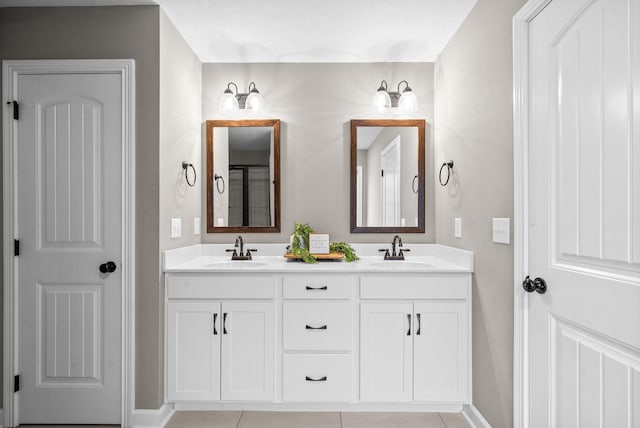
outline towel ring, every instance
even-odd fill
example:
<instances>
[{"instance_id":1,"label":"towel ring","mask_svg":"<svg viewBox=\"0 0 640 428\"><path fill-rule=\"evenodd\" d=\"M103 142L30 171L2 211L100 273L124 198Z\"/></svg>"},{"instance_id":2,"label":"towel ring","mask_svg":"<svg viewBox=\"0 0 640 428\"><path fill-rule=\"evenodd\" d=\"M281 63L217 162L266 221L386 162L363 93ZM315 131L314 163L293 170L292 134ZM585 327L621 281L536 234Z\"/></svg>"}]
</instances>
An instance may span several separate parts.
<instances>
[{"instance_id":1,"label":"towel ring","mask_svg":"<svg viewBox=\"0 0 640 428\"><path fill-rule=\"evenodd\" d=\"M190 187L194 187L196 183L197 177L196 170L193 164L183 161L182 164L182 168L184 169L185 173L185 178L187 183ZM193 182L189 181L188 170L190 167L193 171Z\"/></svg>"},{"instance_id":2,"label":"towel ring","mask_svg":"<svg viewBox=\"0 0 640 428\"><path fill-rule=\"evenodd\" d=\"M223 194L226 188L224 179L222 176L215 174L214 175L214 179L216 186L216 188L219 194ZM220 190L220 184L219 179L222 183L222 190Z\"/></svg>"},{"instance_id":3,"label":"towel ring","mask_svg":"<svg viewBox=\"0 0 640 428\"><path fill-rule=\"evenodd\" d=\"M453 168L454 164L453 160L451 160L451 161L443 163L440 169L439 174L439 181L442 186L446 186L448 183L450 179L451 172ZM447 174L446 179L443 183L442 173L445 166L447 167Z\"/></svg>"},{"instance_id":4,"label":"towel ring","mask_svg":"<svg viewBox=\"0 0 640 428\"><path fill-rule=\"evenodd\" d=\"M418 179L418 175L415 175L412 181L412 189L413 193L417 194L419 189L416 189L415 186L416 179Z\"/></svg>"}]
</instances>

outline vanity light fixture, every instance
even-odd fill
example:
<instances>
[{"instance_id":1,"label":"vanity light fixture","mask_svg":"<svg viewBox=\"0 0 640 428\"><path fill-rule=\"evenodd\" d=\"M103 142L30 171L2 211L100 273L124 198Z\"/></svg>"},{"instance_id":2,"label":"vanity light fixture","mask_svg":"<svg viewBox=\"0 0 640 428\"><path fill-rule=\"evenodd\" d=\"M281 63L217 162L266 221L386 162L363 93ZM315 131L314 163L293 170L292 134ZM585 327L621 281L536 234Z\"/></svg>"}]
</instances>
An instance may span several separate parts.
<instances>
[{"instance_id":1,"label":"vanity light fixture","mask_svg":"<svg viewBox=\"0 0 640 428\"><path fill-rule=\"evenodd\" d=\"M264 102L263 98L258 91L254 82L250 82L249 87L249 92L245 93L240 93L238 90L238 86L233 82L229 82L219 102L219 108L222 113L231 113L241 109L253 112L259 112L263 107ZM235 94L231 88L232 84L235 89Z\"/></svg>"},{"instance_id":2,"label":"vanity light fixture","mask_svg":"<svg viewBox=\"0 0 640 428\"><path fill-rule=\"evenodd\" d=\"M398 89L396 92L392 91L388 91L388 86L386 81L383 79L373 98L373 104L380 112L386 108L396 107L405 111L413 111L417 110L417 99L411 88L409 86L407 81L403 80L398 83ZM403 82L406 85L401 94L400 87Z\"/></svg>"}]
</instances>

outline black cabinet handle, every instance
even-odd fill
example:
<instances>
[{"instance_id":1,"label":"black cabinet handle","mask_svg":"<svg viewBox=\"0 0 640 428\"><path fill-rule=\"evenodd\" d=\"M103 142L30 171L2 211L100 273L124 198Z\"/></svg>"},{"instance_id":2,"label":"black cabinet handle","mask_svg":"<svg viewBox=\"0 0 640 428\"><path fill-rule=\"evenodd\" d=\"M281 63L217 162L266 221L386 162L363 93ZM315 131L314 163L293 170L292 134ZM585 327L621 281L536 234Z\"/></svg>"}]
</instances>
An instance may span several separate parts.
<instances>
[{"instance_id":1,"label":"black cabinet handle","mask_svg":"<svg viewBox=\"0 0 640 428\"><path fill-rule=\"evenodd\" d=\"M228 313L227 315L227 313L223 313L223 334L227 335L226 323Z\"/></svg>"},{"instance_id":2,"label":"black cabinet handle","mask_svg":"<svg viewBox=\"0 0 640 428\"><path fill-rule=\"evenodd\" d=\"M315 379L311 377L307 376L305 378L306 381L311 382L323 382L327 381L327 376L324 376L320 378L315 378Z\"/></svg>"},{"instance_id":3,"label":"black cabinet handle","mask_svg":"<svg viewBox=\"0 0 640 428\"><path fill-rule=\"evenodd\" d=\"M306 288L306 290L319 291L325 291L329 288L326 286L314 287L307 285Z\"/></svg>"},{"instance_id":4,"label":"black cabinet handle","mask_svg":"<svg viewBox=\"0 0 640 428\"><path fill-rule=\"evenodd\" d=\"M416 313L417 321L417 326L416 335L420 335L421 333L421 315L419 312L417 315Z\"/></svg>"},{"instance_id":5,"label":"black cabinet handle","mask_svg":"<svg viewBox=\"0 0 640 428\"><path fill-rule=\"evenodd\" d=\"M411 334L411 314L407 314L408 326L407 334L405 335L410 336Z\"/></svg>"},{"instance_id":6,"label":"black cabinet handle","mask_svg":"<svg viewBox=\"0 0 640 428\"><path fill-rule=\"evenodd\" d=\"M305 329L310 330L327 330L327 325L323 325L318 327L314 327L309 325L305 325Z\"/></svg>"},{"instance_id":7,"label":"black cabinet handle","mask_svg":"<svg viewBox=\"0 0 640 428\"><path fill-rule=\"evenodd\" d=\"M216 323L218 314L216 313L214 313L213 316L213 335L217 335L218 333L216 327Z\"/></svg>"}]
</instances>

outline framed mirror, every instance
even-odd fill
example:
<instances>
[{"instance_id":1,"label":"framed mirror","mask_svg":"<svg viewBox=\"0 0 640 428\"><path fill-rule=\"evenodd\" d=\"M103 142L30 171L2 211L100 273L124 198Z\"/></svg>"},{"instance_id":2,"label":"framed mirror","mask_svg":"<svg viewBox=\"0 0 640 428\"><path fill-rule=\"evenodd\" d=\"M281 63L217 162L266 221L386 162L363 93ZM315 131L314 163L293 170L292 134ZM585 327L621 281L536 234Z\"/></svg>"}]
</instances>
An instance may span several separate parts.
<instances>
[{"instance_id":1,"label":"framed mirror","mask_svg":"<svg viewBox=\"0 0 640 428\"><path fill-rule=\"evenodd\" d=\"M230 233L234 232L257 233L280 232L280 120L206 120L207 213L207 233Z\"/></svg>"},{"instance_id":2,"label":"framed mirror","mask_svg":"<svg viewBox=\"0 0 640 428\"><path fill-rule=\"evenodd\" d=\"M399 120L385 119L383 120L351 120L350 222L352 233L425 233L425 120Z\"/></svg>"}]
</instances>

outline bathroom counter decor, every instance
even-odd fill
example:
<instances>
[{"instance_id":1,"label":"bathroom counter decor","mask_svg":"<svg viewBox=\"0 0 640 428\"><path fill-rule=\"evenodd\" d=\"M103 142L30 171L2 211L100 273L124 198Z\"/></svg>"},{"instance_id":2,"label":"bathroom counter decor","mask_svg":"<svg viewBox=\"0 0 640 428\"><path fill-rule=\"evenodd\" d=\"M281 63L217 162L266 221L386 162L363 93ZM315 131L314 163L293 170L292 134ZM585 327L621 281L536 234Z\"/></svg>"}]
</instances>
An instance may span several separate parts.
<instances>
[{"instance_id":1,"label":"bathroom counter decor","mask_svg":"<svg viewBox=\"0 0 640 428\"><path fill-rule=\"evenodd\" d=\"M345 255L341 253L332 252L327 254L316 254L312 253L311 255L315 257L318 260L340 260L344 259ZM302 260L304 257L289 253L285 253L284 256L285 258L295 260Z\"/></svg>"}]
</instances>

